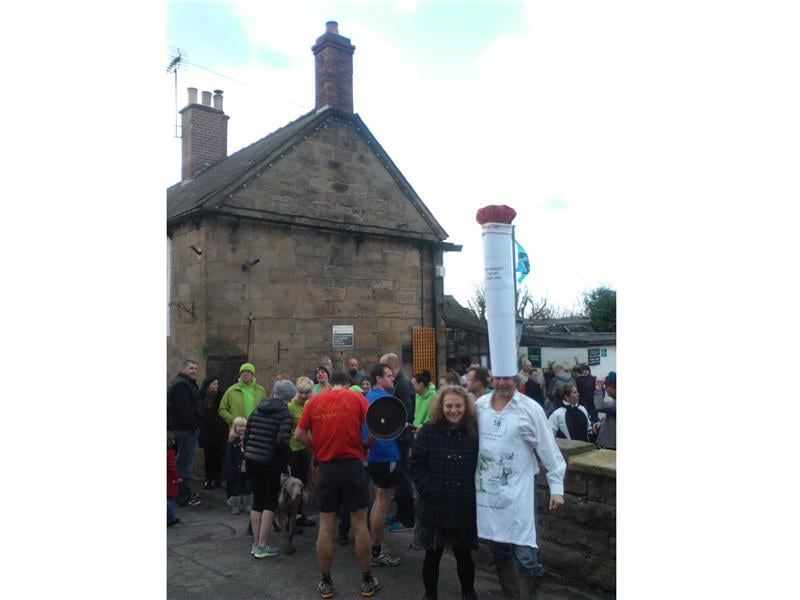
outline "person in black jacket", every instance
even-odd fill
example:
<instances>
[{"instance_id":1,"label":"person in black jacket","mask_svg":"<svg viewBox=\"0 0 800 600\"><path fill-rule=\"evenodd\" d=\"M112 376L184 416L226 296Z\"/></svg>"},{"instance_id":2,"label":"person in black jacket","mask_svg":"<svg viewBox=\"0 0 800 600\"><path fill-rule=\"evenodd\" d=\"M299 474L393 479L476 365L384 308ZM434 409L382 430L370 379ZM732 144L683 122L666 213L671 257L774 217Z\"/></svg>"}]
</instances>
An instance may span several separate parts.
<instances>
[{"instance_id":1,"label":"person in black jacket","mask_svg":"<svg viewBox=\"0 0 800 600\"><path fill-rule=\"evenodd\" d=\"M198 443L198 430L203 414L202 403L196 380L199 365L196 361L188 359L183 361L180 372L170 382L167 393L167 430L174 432L177 446L176 464L181 480L175 501L180 506L194 506L201 503L197 495L192 493L189 485Z\"/></svg>"},{"instance_id":2,"label":"person in black jacket","mask_svg":"<svg viewBox=\"0 0 800 600\"><path fill-rule=\"evenodd\" d=\"M592 424L599 422L599 417L595 408L593 398L595 387L596 377L592 375L589 365L579 364L580 374L575 377L575 385L579 393L580 398L579 403L587 410Z\"/></svg>"},{"instance_id":3,"label":"person in black jacket","mask_svg":"<svg viewBox=\"0 0 800 600\"><path fill-rule=\"evenodd\" d=\"M423 580L426 600L435 600L437 596L439 565L446 544L452 545L456 562L463 600L477 600L474 584L475 569L470 550L477 547L477 534L475 492L475 474L478 452L478 440L474 405L462 386L444 386L429 407L429 420L417 432L410 460L410 471L418 492L417 516L419 523L419 537L425 552L423 567Z\"/></svg>"},{"instance_id":4,"label":"person in black jacket","mask_svg":"<svg viewBox=\"0 0 800 600\"><path fill-rule=\"evenodd\" d=\"M390 367L394 376L395 383L393 395L402 401L406 407L408 426L397 439L400 453L400 457L398 463L399 477L396 490L395 499L397 510L389 525L389 531L394 532L405 531L414 528L415 516L413 490L409 473L409 454L412 441L413 422L415 413L416 392L410 380L401 370L399 357L391 352L382 356L379 362Z\"/></svg>"},{"instance_id":5,"label":"person in black jacket","mask_svg":"<svg viewBox=\"0 0 800 600\"><path fill-rule=\"evenodd\" d=\"M536 368L531 367L528 373L528 378L521 391L527 396L535 400L544 408L545 398L541 383L538 380L538 372Z\"/></svg>"},{"instance_id":6,"label":"person in black jacket","mask_svg":"<svg viewBox=\"0 0 800 600\"><path fill-rule=\"evenodd\" d=\"M292 416L286 404L298 393L295 386L290 380L280 380L275 383L271 396L263 399L253 411L247 422L244 439L245 468L251 483L253 502L250 515L254 542L250 552L258 559L279 554L278 546L268 544L268 539L277 507L280 488L281 473L288 462L290 441L292 428Z\"/></svg>"},{"instance_id":7,"label":"person in black jacket","mask_svg":"<svg viewBox=\"0 0 800 600\"><path fill-rule=\"evenodd\" d=\"M220 384L219 377L213 375L205 378L200 388L200 396L203 403L204 415L200 424L199 437L199 445L203 448L204 464L206 479L203 485L203 489L214 489L219 487L226 444L228 440L229 429L226 420L218 413L221 397L219 390Z\"/></svg>"}]
</instances>

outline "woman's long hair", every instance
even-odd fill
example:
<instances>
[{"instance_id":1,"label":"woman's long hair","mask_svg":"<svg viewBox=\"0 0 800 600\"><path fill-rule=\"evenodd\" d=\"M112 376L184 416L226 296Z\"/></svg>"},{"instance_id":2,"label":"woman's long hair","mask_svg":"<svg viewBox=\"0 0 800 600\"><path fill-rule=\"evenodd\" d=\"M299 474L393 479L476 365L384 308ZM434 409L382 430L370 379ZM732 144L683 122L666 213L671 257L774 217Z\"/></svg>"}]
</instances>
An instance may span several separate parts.
<instances>
[{"instance_id":1,"label":"woman's long hair","mask_svg":"<svg viewBox=\"0 0 800 600\"><path fill-rule=\"evenodd\" d=\"M207 398L208 392L208 386L216 380L221 384L218 376L214 375L210 375L204 379L200 388L200 395L204 406L207 411L212 410L218 410L220 399L220 390L218 390L214 397L210 398Z\"/></svg>"},{"instance_id":2,"label":"woman's long hair","mask_svg":"<svg viewBox=\"0 0 800 600\"><path fill-rule=\"evenodd\" d=\"M477 429L475 408L474 403L469 397L465 388L459 385L447 385L440 388L428 408L429 418L429 422L450 425L444 414L443 407L443 402L446 395L456 395L464 400L465 410L460 426L466 430L470 438L474 439L477 438Z\"/></svg>"}]
</instances>

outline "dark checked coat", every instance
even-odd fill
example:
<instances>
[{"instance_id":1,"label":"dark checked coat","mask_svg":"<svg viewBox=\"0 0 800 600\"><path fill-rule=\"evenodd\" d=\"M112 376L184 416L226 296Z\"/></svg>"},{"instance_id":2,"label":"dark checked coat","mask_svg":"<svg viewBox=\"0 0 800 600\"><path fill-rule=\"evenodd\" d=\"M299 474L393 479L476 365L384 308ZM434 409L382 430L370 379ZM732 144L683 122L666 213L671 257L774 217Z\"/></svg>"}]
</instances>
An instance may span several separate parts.
<instances>
[{"instance_id":1,"label":"dark checked coat","mask_svg":"<svg viewBox=\"0 0 800 600\"><path fill-rule=\"evenodd\" d=\"M410 473L418 492L418 518L422 524L432 528L463 529L477 537L475 499L475 474L478 451L478 439L470 439L465 429L452 429L444 422L428 422L417 432L410 458Z\"/></svg>"}]
</instances>

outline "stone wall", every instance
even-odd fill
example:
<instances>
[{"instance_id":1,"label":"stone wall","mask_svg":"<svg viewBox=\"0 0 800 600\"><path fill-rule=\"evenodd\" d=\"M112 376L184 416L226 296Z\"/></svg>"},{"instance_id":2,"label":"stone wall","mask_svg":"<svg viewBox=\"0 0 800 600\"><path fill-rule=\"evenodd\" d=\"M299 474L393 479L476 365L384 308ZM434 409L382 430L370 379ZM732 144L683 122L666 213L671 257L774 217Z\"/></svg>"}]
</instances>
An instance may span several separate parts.
<instances>
[{"instance_id":1,"label":"stone wall","mask_svg":"<svg viewBox=\"0 0 800 600\"><path fill-rule=\"evenodd\" d=\"M354 325L355 346L344 350L344 357L356 356L365 369L387 350L400 355L402 346L411 344L411 328L432 325L431 272L441 258L440 251L431 264L430 250L410 243L369 238L357 242L350 235L245 221L235 227L224 219L205 219L199 227L187 224L173 232L171 299L194 309L194 316L175 306L170 309L171 331L168 340L168 377L174 375L185 355L201 359L201 379L205 374L205 360L218 353L209 350L209 340L218 340L248 353L261 381L271 381L276 374L306 375L318 364L320 355L332 356L335 368L341 365L341 353L332 351L332 325ZM260 257L260 262L244 272L240 266L251 257ZM444 343L440 309L436 314L441 348ZM204 248L200 258L190 248L191 243ZM404 371L410 375L411 365L405 364ZM437 281L439 296L442 283Z\"/></svg>"},{"instance_id":2,"label":"stone wall","mask_svg":"<svg viewBox=\"0 0 800 600\"><path fill-rule=\"evenodd\" d=\"M540 474L537 501L537 536L540 549L539 559L547 569L577 583L608 591L616 591L616 452L611 450L599 450L592 444L582 442L558 439L557 441L568 464L565 479L565 505L552 512L547 509L549 494L543 468Z\"/></svg>"},{"instance_id":3,"label":"stone wall","mask_svg":"<svg viewBox=\"0 0 800 600\"><path fill-rule=\"evenodd\" d=\"M205 297L205 261L191 249L192 244L198 248L205 248L205 238L203 229L188 225L177 230L169 240L171 265L169 299L169 334L167 338L167 382L179 371L182 360L188 358L199 360L203 358L202 350L206 334L205 323L206 306Z\"/></svg>"}]
</instances>

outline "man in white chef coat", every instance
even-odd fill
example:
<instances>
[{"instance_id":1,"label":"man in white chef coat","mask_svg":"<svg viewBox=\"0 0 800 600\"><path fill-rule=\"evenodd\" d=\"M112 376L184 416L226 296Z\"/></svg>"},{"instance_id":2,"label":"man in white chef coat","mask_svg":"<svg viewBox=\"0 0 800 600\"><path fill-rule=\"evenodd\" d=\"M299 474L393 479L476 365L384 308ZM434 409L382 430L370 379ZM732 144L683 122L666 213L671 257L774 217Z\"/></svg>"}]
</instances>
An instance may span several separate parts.
<instances>
[{"instance_id":1,"label":"man in white chef coat","mask_svg":"<svg viewBox=\"0 0 800 600\"><path fill-rule=\"evenodd\" d=\"M489 541L502 587L508 593L519 591L519 600L533 600L544 568L538 561L534 503L536 479L538 468L537 456L545 467L550 492L549 509L554 510L563 503L563 482L566 464L557 446L543 409L538 402L517 391L517 378L516 373L506 376L493 376L494 391L484 395L476 401L479 436L479 452L476 482L477 521L479 537Z\"/></svg>"}]
</instances>

